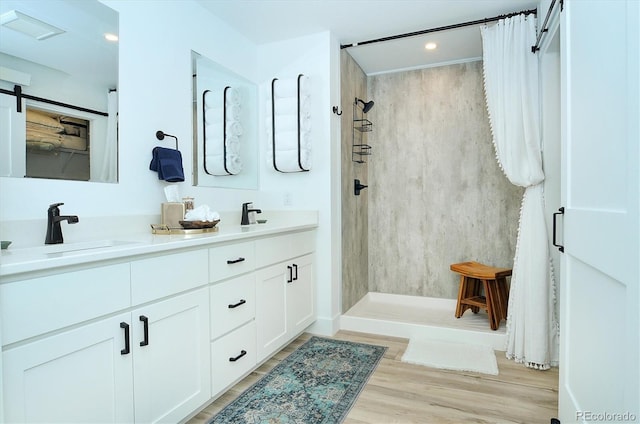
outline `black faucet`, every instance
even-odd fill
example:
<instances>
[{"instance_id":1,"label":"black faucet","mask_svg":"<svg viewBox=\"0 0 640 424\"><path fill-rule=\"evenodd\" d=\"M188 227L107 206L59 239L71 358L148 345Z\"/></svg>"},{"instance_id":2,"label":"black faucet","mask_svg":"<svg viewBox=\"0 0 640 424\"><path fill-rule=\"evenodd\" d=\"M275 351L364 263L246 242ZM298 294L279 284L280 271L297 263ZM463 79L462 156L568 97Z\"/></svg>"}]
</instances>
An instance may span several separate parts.
<instances>
[{"instance_id":1,"label":"black faucet","mask_svg":"<svg viewBox=\"0 0 640 424\"><path fill-rule=\"evenodd\" d=\"M59 244L64 242L60 222L63 221L67 221L70 225L79 222L78 216L61 216L60 213L59 207L65 203L56 203L49 206L48 211L48 219L46 236L45 240L45 244Z\"/></svg>"},{"instance_id":2,"label":"black faucet","mask_svg":"<svg viewBox=\"0 0 640 424\"><path fill-rule=\"evenodd\" d=\"M248 225L250 224L249 217L249 213L252 212L261 213L263 212L259 209L249 209L253 202L242 203L242 210L241 225Z\"/></svg>"}]
</instances>

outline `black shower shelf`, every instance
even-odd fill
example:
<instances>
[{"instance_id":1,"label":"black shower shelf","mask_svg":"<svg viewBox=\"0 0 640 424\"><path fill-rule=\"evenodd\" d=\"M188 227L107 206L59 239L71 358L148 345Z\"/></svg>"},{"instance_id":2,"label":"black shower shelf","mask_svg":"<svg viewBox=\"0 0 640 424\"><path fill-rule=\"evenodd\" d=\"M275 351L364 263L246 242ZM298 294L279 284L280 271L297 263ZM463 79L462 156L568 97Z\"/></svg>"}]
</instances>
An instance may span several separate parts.
<instances>
[{"instance_id":1,"label":"black shower shelf","mask_svg":"<svg viewBox=\"0 0 640 424\"><path fill-rule=\"evenodd\" d=\"M355 129L361 132L368 132L372 131L372 126L373 126L372 122L366 119L354 119L354 129Z\"/></svg>"},{"instance_id":2,"label":"black shower shelf","mask_svg":"<svg viewBox=\"0 0 640 424\"><path fill-rule=\"evenodd\" d=\"M361 108L357 107L357 99L353 106L353 119L352 142L352 162L359 163L366 163L364 156L370 156L372 153L372 146L366 143L366 133L371 132L373 128L373 123L369 120L362 117L363 112Z\"/></svg>"},{"instance_id":3,"label":"black shower shelf","mask_svg":"<svg viewBox=\"0 0 640 424\"><path fill-rule=\"evenodd\" d=\"M366 144L356 144L352 146L354 147L353 152L354 153L362 156L367 155L371 155L371 151L372 147L370 145Z\"/></svg>"}]
</instances>

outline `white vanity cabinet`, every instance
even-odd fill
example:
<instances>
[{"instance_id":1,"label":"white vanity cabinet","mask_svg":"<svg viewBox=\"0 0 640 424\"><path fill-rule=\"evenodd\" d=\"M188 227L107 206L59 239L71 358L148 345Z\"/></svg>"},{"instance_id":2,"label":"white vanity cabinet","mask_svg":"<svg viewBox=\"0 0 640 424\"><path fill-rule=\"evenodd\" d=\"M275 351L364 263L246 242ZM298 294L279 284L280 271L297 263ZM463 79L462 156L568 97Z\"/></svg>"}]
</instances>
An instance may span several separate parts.
<instances>
[{"instance_id":1,"label":"white vanity cabinet","mask_svg":"<svg viewBox=\"0 0 640 424\"><path fill-rule=\"evenodd\" d=\"M140 305L131 312L132 327L131 340L133 363L135 410L135 423L177 422L211 398L210 382L209 313L207 248L142 259L131 263L131 289L133 306ZM174 294L191 290L179 295Z\"/></svg>"},{"instance_id":2,"label":"white vanity cabinet","mask_svg":"<svg viewBox=\"0 0 640 424\"><path fill-rule=\"evenodd\" d=\"M255 243L251 241L221 246L209 249L210 277L212 284L210 288L211 322L211 348L212 394L215 396L252 370L256 365L255 296Z\"/></svg>"},{"instance_id":3,"label":"white vanity cabinet","mask_svg":"<svg viewBox=\"0 0 640 424\"><path fill-rule=\"evenodd\" d=\"M6 423L48 423L134 422L132 355L121 355L121 350L125 348L124 330L120 328L120 323L129 323L130 314L125 313L7 350L3 354L3 392Z\"/></svg>"},{"instance_id":4,"label":"white vanity cabinet","mask_svg":"<svg viewBox=\"0 0 640 424\"><path fill-rule=\"evenodd\" d=\"M130 324L130 313L121 313L106 319L93 320L114 311L124 310L130 306L130 283L129 264L117 264L0 284L0 297L3 331L3 390L5 422L94 422L108 420L127 422L133 421L133 380L131 355L121 355L121 350L125 349L125 326Z\"/></svg>"},{"instance_id":5,"label":"white vanity cabinet","mask_svg":"<svg viewBox=\"0 0 640 424\"><path fill-rule=\"evenodd\" d=\"M210 384L209 343L209 305L207 287L203 288L142 307L133 311L131 318L136 328L131 337L131 346L133 361L135 416L135 423L178 422L211 398Z\"/></svg>"},{"instance_id":6,"label":"white vanity cabinet","mask_svg":"<svg viewBox=\"0 0 640 424\"><path fill-rule=\"evenodd\" d=\"M210 399L209 302L207 284L207 249L202 249L107 266L69 272L0 284L0 297L2 304L3 345L3 394L5 410L5 422L63 422L67 423L114 422L178 422Z\"/></svg>"},{"instance_id":7,"label":"white vanity cabinet","mask_svg":"<svg viewBox=\"0 0 640 424\"><path fill-rule=\"evenodd\" d=\"M295 337L315 320L315 292L313 262L313 252L315 243L314 232L302 232L255 241L256 247L258 266L268 265L256 271L256 314L258 362L265 360Z\"/></svg>"},{"instance_id":8,"label":"white vanity cabinet","mask_svg":"<svg viewBox=\"0 0 640 424\"><path fill-rule=\"evenodd\" d=\"M260 238L253 241L217 247L210 249L211 306L212 356L212 392L214 396L222 392L292 340L315 320L315 292L313 262L315 246L315 231L306 231Z\"/></svg>"},{"instance_id":9,"label":"white vanity cabinet","mask_svg":"<svg viewBox=\"0 0 640 424\"><path fill-rule=\"evenodd\" d=\"M64 256L45 256L40 263L29 258L20 263L16 254L1 264L0 301L2 397L4 410L0 422L12 423L51 422L78 423L107 422L139 423L182 422L245 376L293 339L315 320L314 252L315 248L315 228L312 224L288 224L282 227L255 227L215 238L157 239L122 251L114 249L79 255L76 262Z\"/></svg>"}]
</instances>

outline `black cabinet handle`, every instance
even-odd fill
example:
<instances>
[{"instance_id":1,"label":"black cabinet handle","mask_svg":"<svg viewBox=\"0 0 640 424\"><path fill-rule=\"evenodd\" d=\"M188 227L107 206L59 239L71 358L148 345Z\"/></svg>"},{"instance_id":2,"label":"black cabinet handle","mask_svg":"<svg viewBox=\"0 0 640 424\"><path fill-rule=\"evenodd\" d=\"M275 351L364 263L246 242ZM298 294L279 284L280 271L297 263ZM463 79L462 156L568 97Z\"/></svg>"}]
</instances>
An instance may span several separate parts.
<instances>
[{"instance_id":1,"label":"black cabinet handle","mask_svg":"<svg viewBox=\"0 0 640 424\"><path fill-rule=\"evenodd\" d=\"M287 283L291 283L293 280L293 269L292 267L288 265L287 267L288 271Z\"/></svg>"},{"instance_id":2,"label":"black cabinet handle","mask_svg":"<svg viewBox=\"0 0 640 424\"><path fill-rule=\"evenodd\" d=\"M298 268L297 264L293 264L293 268L295 271L295 277L294 275L293 279L295 282L298 278Z\"/></svg>"},{"instance_id":3,"label":"black cabinet handle","mask_svg":"<svg viewBox=\"0 0 640 424\"><path fill-rule=\"evenodd\" d=\"M120 324L120 328L124 329L125 348L121 350L121 355L125 355L130 353L129 329L129 325L125 322L121 322Z\"/></svg>"},{"instance_id":4,"label":"black cabinet handle","mask_svg":"<svg viewBox=\"0 0 640 424\"><path fill-rule=\"evenodd\" d=\"M237 303L235 304L229 304L228 307L229 309L233 309L246 303L246 300L242 299Z\"/></svg>"},{"instance_id":5,"label":"black cabinet handle","mask_svg":"<svg viewBox=\"0 0 640 424\"><path fill-rule=\"evenodd\" d=\"M227 260L227 264L232 264L239 263L245 261L245 258L241 257L237 258L239 259L231 260Z\"/></svg>"},{"instance_id":6,"label":"black cabinet handle","mask_svg":"<svg viewBox=\"0 0 640 424\"><path fill-rule=\"evenodd\" d=\"M143 341L140 342L140 346L147 346L149 343L149 338L148 317L141 315L139 318L140 321L143 322L144 326L143 325L144 333L144 337Z\"/></svg>"},{"instance_id":7,"label":"black cabinet handle","mask_svg":"<svg viewBox=\"0 0 640 424\"><path fill-rule=\"evenodd\" d=\"M564 246L562 245L557 244L556 239L556 219L558 215L564 215L565 208L564 207L560 207L557 213L556 211L553 215L553 231L552 229L553 235L553 246L558 247L558 248L560 252L564 252Z\"/></svg>"},{"instance_id":8,"label":"black cabinet handle","mask_svg":"<svg viewBox=\"0 0 640 424\"><path fill-rule=\"evenodd\" d=\"M229 360L231 362L235 362L247 354L248 353L244 350L241 350L241 352L238 356L234 357L230 357Z\"/></svg>"}]
</instances>

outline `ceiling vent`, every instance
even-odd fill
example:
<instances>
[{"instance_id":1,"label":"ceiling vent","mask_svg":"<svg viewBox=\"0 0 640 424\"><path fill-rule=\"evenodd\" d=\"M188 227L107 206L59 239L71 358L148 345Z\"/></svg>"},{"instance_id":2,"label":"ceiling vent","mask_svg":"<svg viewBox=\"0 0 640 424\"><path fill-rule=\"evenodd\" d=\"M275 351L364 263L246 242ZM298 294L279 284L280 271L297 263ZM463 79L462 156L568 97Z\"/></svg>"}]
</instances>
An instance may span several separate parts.
<instances>
[{"instance_id":1,"label":"ceiling vent","mask_svg":"<svg viewBox=\"0 0 640 424\"><path fill-rule=\"evenodd\" d=\"M38 40L43 40L65 32L65 31L56 27L34 18L15 10L11 10L0 15L0 24L3 26L22 33Z\"/></svg>"}]
</instances>

